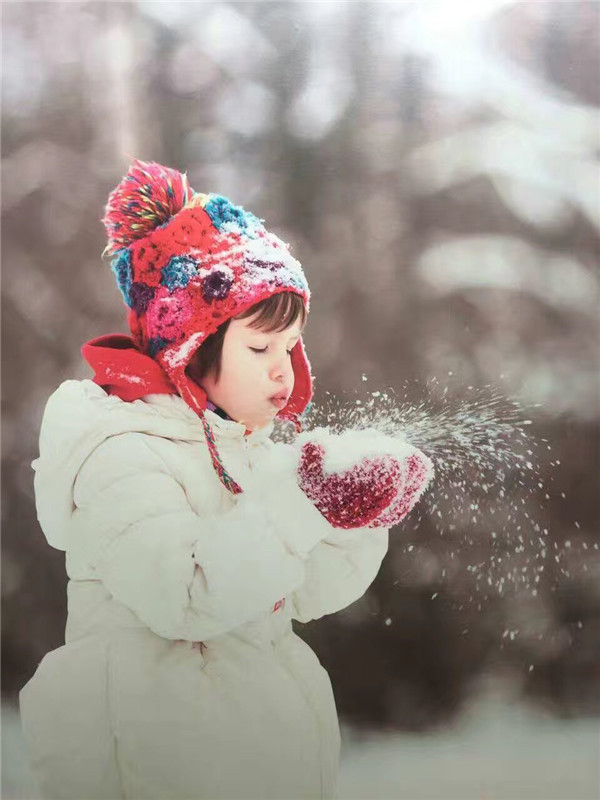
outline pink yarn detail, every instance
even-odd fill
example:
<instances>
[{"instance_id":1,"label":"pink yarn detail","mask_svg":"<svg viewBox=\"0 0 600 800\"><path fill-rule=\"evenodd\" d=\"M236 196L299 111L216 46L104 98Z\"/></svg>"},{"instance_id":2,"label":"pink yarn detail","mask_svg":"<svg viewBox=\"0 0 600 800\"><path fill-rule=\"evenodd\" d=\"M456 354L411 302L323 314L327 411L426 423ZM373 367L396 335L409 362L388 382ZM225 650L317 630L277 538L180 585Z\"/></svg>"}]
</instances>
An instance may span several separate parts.
<instances>
[{"instance_id":1,"label":"pink yarn detail","mask_svg":"<svg viewBox=\"0 0 600 800\"><path fill-rule=\"evenodd\" d=\"M146 329L149 337L162 337L170 341L179 341L184 334L186 327L193 315L193 308L189 292L185 289L177 289L171 294L166 286L160 286L156 291L154 298L146 313Z\"/></svg>"}]
</instances>

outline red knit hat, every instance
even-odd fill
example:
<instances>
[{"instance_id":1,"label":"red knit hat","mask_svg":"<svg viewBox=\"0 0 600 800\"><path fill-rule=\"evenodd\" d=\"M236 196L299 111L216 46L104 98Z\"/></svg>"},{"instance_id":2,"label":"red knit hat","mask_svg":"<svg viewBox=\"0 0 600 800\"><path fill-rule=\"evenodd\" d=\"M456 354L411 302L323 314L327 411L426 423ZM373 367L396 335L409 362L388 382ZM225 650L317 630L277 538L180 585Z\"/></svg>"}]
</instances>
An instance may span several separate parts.
<instances>
[{"instance_id":1,"label":"red knit hat","mask_svg":"<svg viewBox=\"0 0 600 800\"><path fill-rule=\"evenodd\" d=\"M135 346L160 366L177 392L202 419L215 468L224 485L235 494L243 490L226 473L218 455L212 433L204 414L208 399L204 390L185 375L185 369L198 347L223 323L263 300L281 292L293 292L302 297L308 313L310 300L309 287L299 262L291 256L288 245L264 228L261 220L221 195L195 193L188 184L187 175L159 164L135 159L128 172L109 196L103 221L108 234L108 245L103 253L113 256L111 266L128 309L128 322ZM301 431L300 417L313 396L312 376L302 339L293 347L291 359L295 378L293 390L287 404L276 416L292 421Z\"/></svg>"}]
</instances>

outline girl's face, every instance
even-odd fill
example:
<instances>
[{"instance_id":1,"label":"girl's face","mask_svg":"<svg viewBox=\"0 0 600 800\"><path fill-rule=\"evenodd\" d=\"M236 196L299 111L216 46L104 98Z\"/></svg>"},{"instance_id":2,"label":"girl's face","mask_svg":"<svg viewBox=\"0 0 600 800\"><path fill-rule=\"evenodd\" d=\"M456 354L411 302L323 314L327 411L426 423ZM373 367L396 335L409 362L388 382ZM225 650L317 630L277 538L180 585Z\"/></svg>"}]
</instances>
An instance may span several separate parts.
<instances>
[{"instance_id":1,"label":"girl's face","mask_svg":"<svg viewBox=\"0 0 600 800\"><path fill-rule=\"evenodd\" d=\"M245 424L250 431L266 426L286 404L294 385L294 375L291 362L291 350L301 337L302 324L300 319L283 331L266 332L250 326L256 315L243 319L232 319L223 339L220 377L216 382L212 372L205 376L200 382L210 401L220 407L234 420ZM276 402L271 399L278 395L284 398Z\"/></svg>"}]
</instances>

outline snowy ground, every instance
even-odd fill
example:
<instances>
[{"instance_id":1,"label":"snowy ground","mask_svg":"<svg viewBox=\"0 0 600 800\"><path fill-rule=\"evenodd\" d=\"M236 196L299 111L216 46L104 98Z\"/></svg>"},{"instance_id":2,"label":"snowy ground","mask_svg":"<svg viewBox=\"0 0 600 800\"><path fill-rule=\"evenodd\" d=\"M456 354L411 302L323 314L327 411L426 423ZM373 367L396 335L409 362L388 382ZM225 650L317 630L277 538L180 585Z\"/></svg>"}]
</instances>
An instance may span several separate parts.
<instances>
[{"instance_id":1,"label":"snowy ground","mask_svg":"<svg viewBox=\"0 0 600 800\"><path fill-rule=\"evenodd\" d=\"M390 737L379 736L356 740L357 734L346 728L342 728L343 744L339 800L478 800L598 800L600 796L600 722L596 720L579 720L567 723L544 717L520 706L505 705L498 701L479 702L458 724L445 732L420 736L404 734Z\"/></svg>"},{"instance_id":2,"label":"snowy ground","mask_svg":"<svg viewBox=\"0 0 600 800\"><path fill-rule=\"evenodd\" d=\"M340 800L594 800L600 797L600 723L596 720L580 720L568 723L551 720L522 707L490 700L478 702L458 725L445 732L423 736L403 735L362 737L361 733L342 725L343 746L340 780ZM17 710L12 706L2 706L2 799L7 800L40 800L30 773L22 740Z\"/></svg>"}]
</instances>

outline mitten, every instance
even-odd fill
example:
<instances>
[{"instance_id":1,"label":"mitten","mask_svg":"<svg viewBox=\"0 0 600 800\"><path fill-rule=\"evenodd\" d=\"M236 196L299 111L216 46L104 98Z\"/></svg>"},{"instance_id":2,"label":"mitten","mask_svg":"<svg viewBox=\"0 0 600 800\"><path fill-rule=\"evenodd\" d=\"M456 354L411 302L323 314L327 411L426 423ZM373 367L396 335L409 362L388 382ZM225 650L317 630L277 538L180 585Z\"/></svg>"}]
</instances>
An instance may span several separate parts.
<instances>
[{"instance_id":1,"label":"mitten","mask_svg":"<svg viewBox=\"0 0 600 800\"><path fill-rule=\"evenodd\" d=\"M402 477L402 487L399 486L395 498L385 510L365 526L371 528L389 528L399 523L413 508L429 484L433 476L433 465L430 459L419 450L403 460L404 473Z\"/></svg>"},{"instance_id":2,"label":"mitten","mask_svg":"<svg viewBox=\"0 0 600 800\"><path fill-rule=\"evenodd\" d=\"M391 527L405 517L413 507L433 476L433 465L427 456L409 444L371 429L346 432L340 435L331 434L326 429L317 429L298 436L295 444L301 451L297 470L298 484L302 490L331 525L338 528Z\"/></svg>"}]
</instances>

